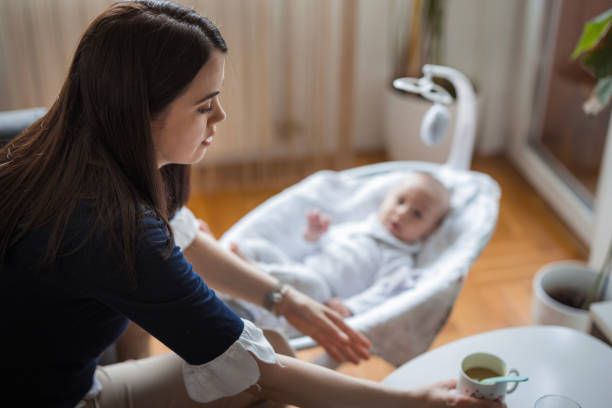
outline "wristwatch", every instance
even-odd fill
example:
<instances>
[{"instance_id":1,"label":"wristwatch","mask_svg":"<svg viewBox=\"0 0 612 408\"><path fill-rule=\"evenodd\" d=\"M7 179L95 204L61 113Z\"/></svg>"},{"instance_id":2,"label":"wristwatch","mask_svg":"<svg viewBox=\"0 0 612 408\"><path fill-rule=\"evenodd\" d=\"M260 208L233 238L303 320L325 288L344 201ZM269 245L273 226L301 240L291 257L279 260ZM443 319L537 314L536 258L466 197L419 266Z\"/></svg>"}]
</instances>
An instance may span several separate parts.
<instances>
[{"instance_id":1,"label":"wristwatch","mask_svg":"<svg viewBox=\"0 0 612 408\"><path fill-rule=\"evenodd\" d=\"M263 306L268 310L272 312L278 316L278 312L276 309L277 305L281 302L289 288L289 285L277 282L272 289L267 292L265 296Z\"/></svg>"}]
</instances>

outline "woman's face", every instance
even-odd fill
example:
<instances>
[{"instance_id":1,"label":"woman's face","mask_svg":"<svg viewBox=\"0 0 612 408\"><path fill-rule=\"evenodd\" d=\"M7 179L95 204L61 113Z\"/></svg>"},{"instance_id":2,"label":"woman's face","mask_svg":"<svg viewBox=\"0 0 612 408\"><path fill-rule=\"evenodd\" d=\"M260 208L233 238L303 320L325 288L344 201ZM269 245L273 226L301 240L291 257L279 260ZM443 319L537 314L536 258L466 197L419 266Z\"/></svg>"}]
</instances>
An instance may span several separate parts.
<instances>
[{"instance_id":1,"label":"woman's face","mask_svg":"<svg viewBox=\"0 0 612 408\"><path fill-rule=\"evenodd\" d=\"M216 124L224 120L226 116L220 104L219 95L223 83L225 56L220 52L215 51L209 60L205 63L184 92L168 105L151 123L152 136L155 149L158 167L168 164L190 164L198 162L203 156L207 148L212 142L216 129Z\"/></svg>"}]
</instances>

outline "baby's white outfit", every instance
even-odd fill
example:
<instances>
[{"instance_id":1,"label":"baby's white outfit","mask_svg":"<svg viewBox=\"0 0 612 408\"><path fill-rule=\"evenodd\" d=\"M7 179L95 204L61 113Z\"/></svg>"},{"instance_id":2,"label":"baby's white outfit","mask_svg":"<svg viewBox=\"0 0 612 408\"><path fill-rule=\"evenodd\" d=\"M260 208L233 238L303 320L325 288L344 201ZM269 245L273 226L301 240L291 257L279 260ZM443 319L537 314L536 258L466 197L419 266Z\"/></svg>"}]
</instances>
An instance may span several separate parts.
<instances>
[{"instance_id":1,"label":"baby's white outfit","mask_svg":"<svg viewBox=\"0 0 612 408\"><path fill-rule=\"evenodd\" d=\"M414 287L419 272L413 268L415 256L421 247L421 243L409 244L400 240L391 234L381 223L375 213L362 221L346 223L330 227L329 231L316 243L303 242L303 255L297 262L279 248L264 240L252 239L238 243L240 251L248 258L255 261L265 271L320 302L326 301L333 297L340 297L347 307L356 315L368 310L401 292ZM255 323L262 326L272 326L283 321L264 309L242 301L235 301L251 313ZM289 336L294 330L286 330Z\"/></svg>"}]
</instances>

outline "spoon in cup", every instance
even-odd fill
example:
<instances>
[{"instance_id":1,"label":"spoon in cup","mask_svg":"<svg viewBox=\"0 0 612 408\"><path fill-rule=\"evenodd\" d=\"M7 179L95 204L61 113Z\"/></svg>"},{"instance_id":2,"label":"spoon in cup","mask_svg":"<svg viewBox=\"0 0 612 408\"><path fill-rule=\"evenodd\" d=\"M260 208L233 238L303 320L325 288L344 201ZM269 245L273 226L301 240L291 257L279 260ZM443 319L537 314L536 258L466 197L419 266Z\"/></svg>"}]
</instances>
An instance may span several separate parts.
<instances>
[{"instance_id":1,"label":"spoon in cup","mask_svg":"<svg viewBox=\"0 0 612 408\"><path fill-rule=\"evenodd\" d=\"M480 381L483 384L495 384L505 382L523 382L528 380L528 377L520 376L501 376L499 377L492 377L484 379Z\"/></svg>"}]
</instances>

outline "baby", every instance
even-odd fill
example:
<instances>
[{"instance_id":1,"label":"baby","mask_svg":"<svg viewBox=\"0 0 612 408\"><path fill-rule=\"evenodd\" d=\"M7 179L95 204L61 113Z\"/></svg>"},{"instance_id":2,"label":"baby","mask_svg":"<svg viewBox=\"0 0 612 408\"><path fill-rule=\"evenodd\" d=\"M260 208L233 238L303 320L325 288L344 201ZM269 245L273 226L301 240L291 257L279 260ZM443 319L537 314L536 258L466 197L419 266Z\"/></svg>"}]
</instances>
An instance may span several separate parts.
<instances>
[{"instance_id":1,"label":"baby","mask_svg":"<svg viewBox=\"0 0 612 408\"><path fill-rule=\"evenodd\" d=\"M377 212L358 222L349 222L330 227L330 216L315 209L306 213L307 225L304 235L304 245L310 248L298 264L279 248L256 240L231 245L231 250L244 259L255 263L270 274L332 308L345 317L366 311L398 293L413 286L419 274L412 268L422 240L435 230L450 209L450 193L444 185L428 173L414 172L407 177L387 194Z\"/></svg>"}]
</instances>

